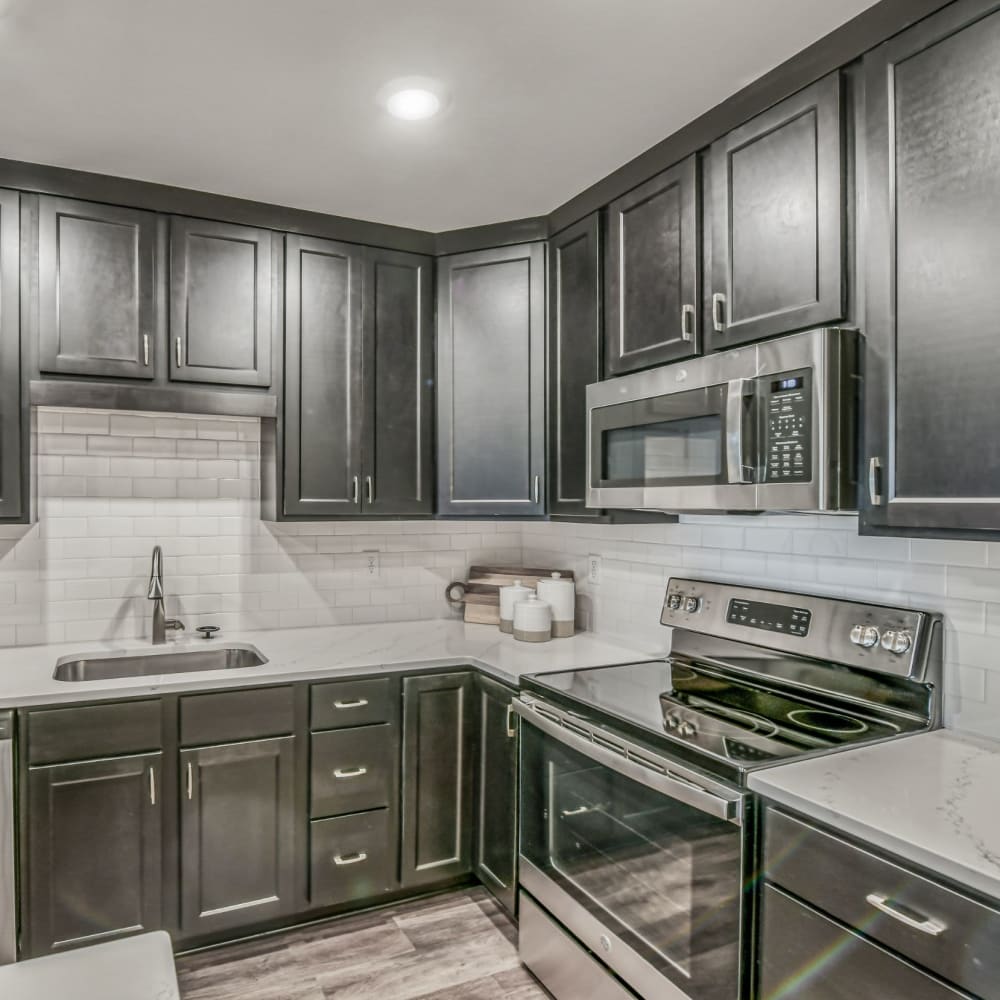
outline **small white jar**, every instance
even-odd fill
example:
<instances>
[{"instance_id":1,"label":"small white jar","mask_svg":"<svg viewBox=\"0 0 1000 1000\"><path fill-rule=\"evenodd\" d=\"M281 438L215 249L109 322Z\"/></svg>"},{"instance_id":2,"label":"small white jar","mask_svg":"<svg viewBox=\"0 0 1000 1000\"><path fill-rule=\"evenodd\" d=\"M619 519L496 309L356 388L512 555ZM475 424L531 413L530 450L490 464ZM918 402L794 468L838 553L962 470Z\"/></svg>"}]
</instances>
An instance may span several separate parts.
<instances>
[{"instance_id":1,"label":"small white jar","mask_svg":"<svg viewBox=\"0 0 1000 1000\"><path fill-rule=\"evenodd\" d=\"M552 615L550 605L538 599L533 591L526 599L518 602L514 605L513 634L515 639L527 642L543 642L551 639L551 631Z\"/></svg>"},{"instance_id":2,"label":"small white jar","mask_svg":"<svg viewBox=\"0 0 1000 1000\"><path fill-rule=\"evenodd\" d=\"M500 619L499 626L501 631L509 634L513 632L514 607L517 602L522 601L534 594L532 588L522 585L521 579L517 579L510 585L499 587L500 610L499 615Z\"/></svg>"},{"instance_id":3,"label":"small white jar","mask_svg":"<svg viewBox=\"0 0 1000 1000\"><path fill-rule=\"evenodd\" d=\"M572 578L563 578L559 572L552 572L551 577L538 579L537 592L539 599L549 604L552 611L552 638L571 637L575 632L575 584Z\"/></svg>"}]
</instances>

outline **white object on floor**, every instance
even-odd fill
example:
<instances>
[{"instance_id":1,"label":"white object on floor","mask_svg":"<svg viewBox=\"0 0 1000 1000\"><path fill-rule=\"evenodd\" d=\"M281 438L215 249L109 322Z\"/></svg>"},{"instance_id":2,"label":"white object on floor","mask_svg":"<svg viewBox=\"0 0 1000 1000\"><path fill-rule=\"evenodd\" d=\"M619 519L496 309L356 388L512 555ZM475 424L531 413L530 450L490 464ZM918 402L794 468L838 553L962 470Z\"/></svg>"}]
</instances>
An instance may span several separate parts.
<instances>
[{"instance_id":1,"label":"white object on floor","mask_svg":"<svg viewBox=\"0 0 1000 1000\"><path fill-rule=\"evenodd\" d=\"M61 997L76 1000L180 1000L170 937L166 932L157 931L0 967L0 996L5 1000L56 1000Z\"/></svg>"}]
</instances>

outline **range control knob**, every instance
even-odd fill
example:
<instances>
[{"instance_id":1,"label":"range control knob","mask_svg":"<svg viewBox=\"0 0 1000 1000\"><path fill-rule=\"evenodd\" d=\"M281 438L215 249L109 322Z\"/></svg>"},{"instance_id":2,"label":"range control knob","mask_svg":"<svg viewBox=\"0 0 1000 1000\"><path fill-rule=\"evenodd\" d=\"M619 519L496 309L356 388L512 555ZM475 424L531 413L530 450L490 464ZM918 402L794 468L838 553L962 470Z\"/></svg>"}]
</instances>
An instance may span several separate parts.
<instances>
[{"instance_id":1,"label":"range control knob","mask_svg":"<svg viewBox=\"0 0 1000 1000\"><path fill-rule=\"evenodd\" d=\"M687 597L684 605L686 613L696 613L700 610L701 604L700 598L694 597Z\"/></svg>"},{"instance_id":2,"label":"range control knob","mask_svg":"<svg viewBox=\"0 0 1000 1000\"><path fill-rule=\"evenodd\" d=\"M881 645L883 649L894 654L900 655L909 651L912 646L912 634L906 630L899 630L887 629L882 634L881 641Z\"/></svg>"},{"instance_id":3,"label":"range control knob","mask_svg":"<svg viewBox=\"0 0 1000 1000\"><path fill-rule=\"evenodd\" d=\"M879 643L880 637L879 630L874 626L857 624L851 629L850 638L851 642L864 648L870 648L874 647Z\"/></svg>"},{"instance_id":4,"label":"range control knob","mask_svg":"<svg viewBox=\"0 0 1000 1000\"><path fill-rule=\"evenodd\" d=\"M667 605L670 610L679 610L682 603L681 595L675 593L668 595Z\"/></svg>"},{"instance_id":5,"label":"range control knob","mask_svg":"<svg viewBox=\"0 0 1000 1000\"><path fill-rule=\"evenodd\" d=\"M665 723L668 729L677 729L680 722L679 716L675 713L671 713L665 717Z\"/></svg>"},{"instance_id":6,"label":"range control knob","mask_svg":"<svg viewBox=\"0 0 1000 1000\"><path fill-rule=\"evenodd\" d=\"M685 737L693 737L697 735L697 728L690 722L682 721L677 728L678 734Z\"/></svg>"}]
</instances>

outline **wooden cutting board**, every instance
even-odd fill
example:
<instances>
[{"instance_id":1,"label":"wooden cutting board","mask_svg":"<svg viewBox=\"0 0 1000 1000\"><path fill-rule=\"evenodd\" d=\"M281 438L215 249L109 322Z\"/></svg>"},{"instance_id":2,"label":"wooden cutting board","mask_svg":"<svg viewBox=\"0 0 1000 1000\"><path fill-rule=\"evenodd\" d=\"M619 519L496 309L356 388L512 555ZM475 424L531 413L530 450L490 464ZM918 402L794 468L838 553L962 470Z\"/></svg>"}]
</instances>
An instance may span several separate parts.
<instances>
[{"instance_id":1,"label":"wooden cutting board","mask_svg":"<svg viewBox=\"0 0 1000 1000\"><path fill-rule=\"evenodd\" d=\"M519 579L524 586L535 587L539 579L551 576L553 572L559 572L564 579L575 579L572 571L564 569L497 566L472 566L469 571L464 600L464 620L469 623L499 625L499 590L501 586L509 586Z\"/></svg>"}]
</instances>

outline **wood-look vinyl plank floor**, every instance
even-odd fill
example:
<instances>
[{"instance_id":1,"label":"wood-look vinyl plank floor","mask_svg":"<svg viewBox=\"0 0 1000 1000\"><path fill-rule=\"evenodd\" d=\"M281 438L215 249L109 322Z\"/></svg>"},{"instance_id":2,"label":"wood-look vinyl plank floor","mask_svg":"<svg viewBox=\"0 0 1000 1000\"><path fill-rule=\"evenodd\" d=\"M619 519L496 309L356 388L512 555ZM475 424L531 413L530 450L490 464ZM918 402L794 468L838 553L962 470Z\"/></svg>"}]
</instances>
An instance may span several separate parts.
<instances>
[{"instance_id":1,"label":"wood-look vinyl plank floor","mask_svg":"<svg viewBox=\"0 0 1000 1000\"><path fill-rule=\"evenodd\" d=\"M177 967L182 1000L478 1000L543 1000L549 996L518 962L515 927L484 890L474 889L402 904L378 911L226 946L178 958Z\"/></svg>"}]
</instances>

